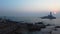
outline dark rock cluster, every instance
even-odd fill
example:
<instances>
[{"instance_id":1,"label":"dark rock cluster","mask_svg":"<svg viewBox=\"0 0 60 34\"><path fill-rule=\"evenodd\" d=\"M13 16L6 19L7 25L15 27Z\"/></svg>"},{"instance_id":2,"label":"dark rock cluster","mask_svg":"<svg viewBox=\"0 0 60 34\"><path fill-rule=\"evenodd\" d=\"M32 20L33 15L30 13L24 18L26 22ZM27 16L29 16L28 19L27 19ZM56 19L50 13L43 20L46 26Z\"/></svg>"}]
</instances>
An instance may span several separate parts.
<instances>
[{"instance_id":1,"label":"dark rock cluster","mask_svg":"<svg viewBox=\"0 0 60 34\"><path fill-rule=\"evenodd\" d=\"M0 34L25 34L22 32L31 31L40 31L42 29L40 28L45 28L46 26L42 23L44 22L39 22L34 24L32 23L24 23L13 21L12 21L8 19L0 19Z\"/></svg>"}]
</instances>

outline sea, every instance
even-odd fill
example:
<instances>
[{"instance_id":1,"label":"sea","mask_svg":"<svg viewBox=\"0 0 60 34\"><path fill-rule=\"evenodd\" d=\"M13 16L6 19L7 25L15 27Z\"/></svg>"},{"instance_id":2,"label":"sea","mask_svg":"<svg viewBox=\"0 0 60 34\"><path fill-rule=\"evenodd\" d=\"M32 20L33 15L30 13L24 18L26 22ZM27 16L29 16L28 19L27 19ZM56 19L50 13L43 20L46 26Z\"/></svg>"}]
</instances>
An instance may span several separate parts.
<instances>
[{"instance_id":1,"label":"sea","mask_svg":"<svg viewBox=\"0 0 60 34\"><path fill-rule=\"evenodd\" d=\"M22 22L33 23L33 24L37 22L43 22L45 24L49 24L53 25L60 26L60 17L58 17L55 19L42 19L39 17L5 17L8 19L15 21Z\"/></svg>"},{"instance_id":2,"label":"sea","mask_svg":"<svg viewBox=\"0 0 60 34\"><path fill-rule=\"evenodd\" d=\"M53 20L49 19L42 19L39 17L8 17L6 18L14 21L22 22L21 21L29 23L34 23L32 24L39 22L43 22L46 26L46 24L50 24L54 26L60 26L60 18L52 19ZM42 34L42 32L40 31L36 31L34 32L28 32L30 33L26 32L24 33L28 34L26 33L31 34ZM45 33L43 34L47 34L49 33Z\"/></svg>"}]
</instances>

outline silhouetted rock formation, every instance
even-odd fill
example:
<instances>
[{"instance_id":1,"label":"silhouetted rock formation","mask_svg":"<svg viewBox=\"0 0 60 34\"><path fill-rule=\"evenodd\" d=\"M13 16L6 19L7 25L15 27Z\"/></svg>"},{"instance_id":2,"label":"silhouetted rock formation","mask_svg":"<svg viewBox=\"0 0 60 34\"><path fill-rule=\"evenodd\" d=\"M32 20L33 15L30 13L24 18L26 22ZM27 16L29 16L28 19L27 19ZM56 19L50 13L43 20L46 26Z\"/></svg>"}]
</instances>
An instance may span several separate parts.
<instances>
[{"instance_id":1,"label":"silhouetted rock formation","mask_svg":"<svg viewBox=\"0 0 60 34\"><path fill-rule=\"evenodd\" d=\"M32 23L24 23L13 21L12 21L8 19L1 19L0 22L0 34L23 34L23 32L30 31L40 31L42 29L40 28L45 28L46 26L42 23L44 22L38 22L34 24Z\"/></svg>"},{"instance_id":2,"label":"silhouetted rock formation","mask_svg":"<svg viewBox=\"0 0 60 34\"><path fill-rule=\"evenodd\" d=\"M56 26L55 28L60 28L60 26Z\"/></svg>"},{"instance_id":3,"label":"silhouetted rock formation","mask_svg":"<svg viewBox=\"0 0 60 34\"><path fill-rule=\"evenodd\" d=\"M53 16L51 11L50 14L51 15L40 17L42 19L55 19L57 18Z\"/></svg>"},{"instance_id":4,"label":"silhouetted rock formation","mask_svg":"<svg viewBox=\"0 0 60 34\"><path fill-rule=\"evenodd\" d=\"M51 24L47 24L46 26L51 26Z\"/></svg>"},{"instance_id":5,"label":"silhouetted rock formation","mask_svg":"<svg viewBox=\"0 0 60 34\"><path fill-rule=\"evenodd\" d=\"M31 31L40 31L42 29L40 28L45 28L46 26L42 23L44 22L38 22L34 24L28 24L28 30Z\"/></svg>"}]
</instances>

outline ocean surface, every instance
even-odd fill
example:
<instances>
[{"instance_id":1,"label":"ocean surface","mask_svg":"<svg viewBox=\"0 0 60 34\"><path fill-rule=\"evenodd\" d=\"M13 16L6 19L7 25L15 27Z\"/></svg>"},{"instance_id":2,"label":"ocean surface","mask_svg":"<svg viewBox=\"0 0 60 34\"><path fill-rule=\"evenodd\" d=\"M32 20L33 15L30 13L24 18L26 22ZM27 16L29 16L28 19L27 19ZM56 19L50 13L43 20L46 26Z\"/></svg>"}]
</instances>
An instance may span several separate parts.
<instances>
[{"instance_id":1,"label":"ocean surface","mask_svg":"<svg viewBox=\"0 0 60 34\"><path fill-rule=\"evenodd\" d=\"M8 17L8 19L10 19L14 21L19 21L17 22L23 21L29 23L34 23L43 21L44 24L50 24L54 26L60 26L60 18L52 19L53 20L47 19L42 19L38 17ZM53 32L51 33L59 33L60 31L56 31L56 32L54 30L50 29L51 28L49 27L54 28L51 26L46 27L48 28L42 29L42 31L38 31L30 32L24 32L26 33L22 32L25 34L51 34L49 33L47 32L51 30ZM44 33L42 33L43 30Z\"/></svg>"},{"instance_id":2,"label":"ocean surface","mask_svg":"<svg viewBox=\"0 0 60 34\"><path fill-rule=\"evenodd\" d=\"M42 19L38 17L8 17L8 19L10 19L14 21L18 21L18 22L22 21L30 23L34 23L43 21L45 25L46 24L50 24L55 25L60 25L60 18L52 19L53 20L47 19Z\"/></svg>"}]
</instances>

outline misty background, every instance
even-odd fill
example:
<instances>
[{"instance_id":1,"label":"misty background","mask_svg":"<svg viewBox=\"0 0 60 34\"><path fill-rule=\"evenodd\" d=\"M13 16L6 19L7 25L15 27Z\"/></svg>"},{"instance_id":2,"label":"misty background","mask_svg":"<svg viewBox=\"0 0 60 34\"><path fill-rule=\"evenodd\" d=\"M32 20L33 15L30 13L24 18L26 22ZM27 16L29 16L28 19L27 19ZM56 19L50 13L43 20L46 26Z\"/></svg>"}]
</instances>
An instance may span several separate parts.
<instances>
[{"instance_id":1,"label":"misty background","mask_svg":"<svg viewBox=\"0 0 60 34\"><path fill-rule=\"evenodd\" d=\"M54 16L59 17L60 17L60 1L59 3L60 0L0 0L1 1L0 6L0 16L10 16L23 17L32 17L30 16L35 17L39 17L43 16L48 15L50 11L52 12ZM57 13L55 15L54 13L55 9Z\"/></svg>"}]
</instances>

